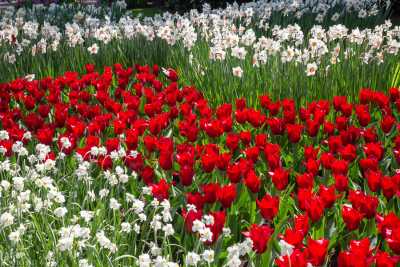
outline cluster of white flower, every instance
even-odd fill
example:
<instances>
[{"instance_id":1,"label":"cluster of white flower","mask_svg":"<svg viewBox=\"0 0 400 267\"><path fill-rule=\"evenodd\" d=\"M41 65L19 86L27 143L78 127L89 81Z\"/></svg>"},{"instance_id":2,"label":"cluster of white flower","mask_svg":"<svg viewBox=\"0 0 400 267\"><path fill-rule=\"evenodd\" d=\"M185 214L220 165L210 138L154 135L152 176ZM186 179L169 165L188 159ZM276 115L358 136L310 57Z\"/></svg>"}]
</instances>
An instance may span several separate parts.
<instances>
[{"instance_id":1,"label":"cluster of white flower","mask_svg":"<svg viewBox=\"0 0 400 267\"><path fill-rule=\"evenodd\" d=\"M205 251L201 254L200 255L194 252L189 252L186 256L185 261L188 266L196 266L202 261L203 261L209 265L214 262L214 251L210 249L206 250L203 250Z\"/></svg>"},{"instance_id":2,"label":"cluster of white flower","mask_svg":"<svg viewBox=\"0 0 400 267\"><path fill-rule=\"evenodd\" d=\"M236 244L233 245L227 248L228 254L226 266L231 267L237 267L241 266L242 262L241 263L240 257L245 255L251 252L252 250L253 244L251 239L247 238L243 242Z\"/></svg>"},{"instance_id":3,"label":"cluster of white flower","mask_svg":"<svg viewBox=\"0 0 400 267\"><path fill-rule=\"evenodd\" d=\"M176 263L169 261L165 258L164 257L159 255L157 256L156 256L153 260L149 254L143 254L141 255L140 255L137 261L137 265L140 267L149 267L153 266L168 267L177 267L180 266Z\"/></svg>"},{"instance_id":4,"label":"cluster of white flower","mask_svg":"<svg viewBox=\"0 0 400 267\"><path fill-rule=\"evenodd\" d=\"M59 232L60 237L57 244L57 248L61 251L70 251L73 249L74 243L76 244L78 249L81 250L86 247L88 241L91 237L90 233L90 229L86 227L82 227L78 224L69 226L65 227L62 227Z\"/></svg>"},{"instance_id":5,"label":"cluster of white flower","mask_svg":"<svg viewBox=\"0 0 400 267\"><path fill-rule=\"evenodd\" d=\"M285 26L273 25L272 16L273 12L281 12L284 16L300 18L306 14L314 14L318 24L330 16L330 20L335 22L351 13L357 14L360 19L377 16L379 12L377 0L363 1L346 0L336 1L266 1L261 0L240 5L229 5L224 9L212 9L206 4L201 12L194 10L182 15L166 13L142 19L128 13L116 18L110 19L111 11L100 8L75 9L70 6L50 6L49 10L60 13L49 13L43 23L39 23L37 18L44 13L44 8L23 9L2 11L3 15L0 24L0 47L5 45L4 54L0 57L13 64L26 50L33 55L43 54L58 50L59 43L65 43L71 48L84 46L88 53L94 55L99 53L100 46L105 46L113 40L123 42L144 36L150 42L161 40L172 46L182 45L190 51L200 44L202 48L204 43L209 47L209 58L214 61L231 60L237 64L237 60L242 61L250 57L253 66L258 67L267 63L270 57L276 56L284 63L293 62L304 65L308 76L314 76L322 62L336 64L342 60L350 58L353 47L342 43L357 44L358 52L353 55L361 62L366 64L375 60L378 64L383 62L386 54L397 55L400 48L400 26L392 27L390 21L371 29L349 29L340 24L324 28L316 24L309 32L303 31L298 24ZM51 14L68 13L67 20L60 20L61 25L53 25L48 21L58 21L51 18ZM233 76L242 77L241 66L233 68ZM119 1L113 6L123 11L123 1ZM345 51L339 52L343 46L347 47ZM199 69L203 70L207 67L203 64ZM332 10L343 10L332 14ZM97 14L108 14L102 16Z\"/></svg>"},{"instance_id":6,"label":"cluster of white flower","mask_svg":"<svg viewBox=\"0 0 400 267\"><path fill-rule=\"evenodd\" d=\"M76 161L76 170L66 171L64 160L53 160L46 158L51 149L45 144L37 144L34 150L35 154L29 154L22 142L15 142L13 146L13 150L19 158L19 162L11 161L7 158L3 158L0 162L0 171L1 175L0 184L0 233L8 237L9 241L13 243L21 242L26 234L30 235L43 227L59 233L50 237L54 244L53 251L81 251L89 247L95 246L94 240L101 247L113 253L118 252L118 245L113 239L109 239L105 233L110 231L110 236L114 236L114 231L125 235L134 232L136 236L141 234L141 223L147 223L146 206L145 202L128 193L123 197L112 192L107 186L112 186L111 182L114 178L121 184L127 183L129 177L123 166L117 166L111 171L104 171L102 175L108 183L100 182L105 186L96 193L92 189L92 183L88 183L91 178L92 163L88 161ZM95 202L105 204L106 199L109 203L110 209L116 211L118 217L122 212L122 201L126 202L129 208L126 220L112 227L91 229L93 225L93 219L98 217L102 220L107 219L101 210L78 208L85 203ZM153 204L161 213L156 215L150 214L153 221L159 220L163 223L161 227L167 237L175 233L172 222L171 204L167 201L160 202L153 200ZM55 253L50 253L46 260L51 267L56 265ZM8 132L0 130L0 139L9 140ZM80 259L80 266L91 266L87 259ZM61 139L62 146L67 148L70 143L69 139ZM77 199L78 191L83 191L84 201ZM47 223L40 226L35 224L37 219ZM166 259L157 258L154 262L167 262ZM57 230L57 219L61 222L62 227ZM76 191L70 189L74 184L77 185ZM134 218L130 214L130 210L134 213ZM95 231L94 237L90 231ZM74 161L74 156L69 158ZM75 201L79 201L78 207ZM61 191L66 190L67 194Z\"/></svg>"},{"instance_id":7,"label":"cluster of white flower","mask_svg":"<svg viewBox=\"0 0 400 267\"><path fill-rule=\"evenodd\" d=\"M108 249L111 253L115 253L118 249L117 245L113 243L105 236L104 231L99 231L101 232L96 233L96 238L99 244L102 248L104 248Z\"/></svg>"},{"instance_id":8,"label":"cluster of white flower","mask_svg":"<svg viewBox=\"0 0 400 267\"><path fill-rule=\"evenodd\" d=\"M194 233L198 233L200 236L200 241L205 242L211 242L213 239L213 234L210 228L208 227L214 224L214 217L211 215L204 215L201 221L199 220L195 220L193 223L192 230Z\"/></svg>"}]
</instances>

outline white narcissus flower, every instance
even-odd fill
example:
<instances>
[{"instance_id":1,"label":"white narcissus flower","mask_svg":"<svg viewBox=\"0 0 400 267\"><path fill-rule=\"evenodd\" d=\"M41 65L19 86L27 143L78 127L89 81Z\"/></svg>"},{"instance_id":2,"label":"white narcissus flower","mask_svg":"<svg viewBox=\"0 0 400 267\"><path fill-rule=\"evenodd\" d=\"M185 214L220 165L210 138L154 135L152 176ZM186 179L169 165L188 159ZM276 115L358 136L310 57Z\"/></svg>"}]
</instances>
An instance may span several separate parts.
<instances>
[{"instance_id":1,"label":"white narcissus flower","mask_svg":"<svg viewBox=\"0 0 400 267\"><path fill-rule=\"evenodd\" d=\"M150 254L144 254L140 255L138 259L138 263L139 267L150 267L152 263L152 261L149 255Z\"/></svg>"},{"instance_id":2,"label":"white narcissus flower","mask_svg":"<svg viewBox=\"0 0 400 267\"><path fill-rule=\"evenodd\" d=\"M29 74L24 77L26 81L27 80L28 82L32 82L35 78L35 74Z\"/></svg>"},{"instance_id":3,"label":"white narcissus flower","mask_svg":"<svg viewBox=\"0 0 400 267\"><path fill-rule=\"evenodd\" d=\"M200 241L205 242L211 242L213 237L213 234L211 230L209 229L211 228L206 227L205 228L199 231L200 235Z\"/></svg>"},{"instance_id":4,"label":"white narcissus flower","mask_svg":"<svg viewBox=\"0 0 400 267\"><path fill-rule=\"evenodd\" d=\"M69 137L63 137L60 139L61 145L62 143L62 148L69 149L72 145L69 139L67 138Z\"/></svg>"},{"instance_id":5,"label":"white narcissus flower","mask_svg":"<svg viewBox=\"0 0 400 267\"><path fill-rule=\"evenodd\" d=\"M33 137L32 136L31 132L27 131L26 131L23 136L23 139L28 140L29 140Z\"/></svg>"},{"instance_id":6,"label":"white narcissus flower","mask_svg":"<svg viewBox=\"0 0 400 267\"><path fill-rule=\"evenodd\" d=\"M193 221L192 228L192 230L194 233L202 231L205 227L204 223L202 221L195 219L197 220Z\"/></svg>"},{"instance_id":7,"label":"white narcissus flower","mask_svg":"<svg viewBox=\"0 0 400 267\"><path fill-rule=\"evenodd\" d=\"M150 249L151 255L156 256L160 256L162 252L162 249L159 247L158 246L156 243L151 242L150 245L151 246Z\"/></svg>"},{"instance_id":8,"label":"white narcissus flower","mask_svg":"<svg viewBox=\"0 0 400 267\"><path fill-rule=\"evenodd\" d=\"M313 76L315 75L318 68L317 64L313 62L314 63L309 63L307 64L307 68L306 72L307 76Z\"/></svg>"},{"instance_id":9,"label":"white narcissus flower","mask_svg":"<svg viewBox=\"0 0 400 267\"><path fill-rule=\"evenodd\" d=\"M102 189L99 191L99 195L101 199L105 198L109 193L109 190L104 188L105 189Z\"/></svg>"},{"instance_id":10,"label":"white narcissus flower","mask_svg":"<svg viewBox=\"0 0 400 267\"><path fill-rule=\"evenodd\" d=\"M94 214L94 212L92 211L82 210L81 212L80 210L80 215L84 220L87 223L93 218Z\"/></svg>"},{"instance_id":11,"label":"white narcissus flower","mask_svg":"<svg viewBox=\"0 0 400 267\"><path fill-rule=\"evenodd\" d=\"M202 256L203 260L209 264L211 264L214 260L214 251L210 249L209 250L205 250L202 254Z\"/></svg>"},{"instance_id":12,"label":"white narcissus flower","mask_svg":"<svg viewBox=\"0 0 400 267\"><path fill-rule=\"evenodd\" d=\"M139 219L141 222L145 222L147 220L147 216L143 213L139 213L141 214L138 214Z\"/></svg>"},{"instance_id":13,"label":"white narcissus flower","mask_svg":"<svg viewBox=\"0 0 400 267\"><path fill-rule=\"evenodd\" d=\"M3 212L5 213L1 214L0 219L0 226L5 227L12 225L14 222L14 217L11 213L7 212Z\"/></svg>"},{"instance_id":14,"label":"white narcissus flower","mask_svg":"<svg viewBox=\"0 0 400 267\"><path fill-rule=\"evenodd\" d=\"M139 234L140 232L140 226L138 224L134 224L133 229L136 234Z\"/></svg>"},{"instance_id":15,"label":"white narcissus flower","mask_svg":"<svg viewBox=\"0 0 400 267\"><path fill-rule=\"evenodd\" d=\"M125 233L130 233L132 229L130 223L124 222L122 223L121 224L121 231Z\"/></svg>"},{"instance_id":16,"label":"white narcissus flower","mask_svg":"<svg viewBox=\"0 0 400 267\"><path fill-rule=\"evenodd\" d=\"M20 191L24 190L24 188L25 178L21 177L14 177L13 180L13 186L15 190Z\"/></svg>"},{"instance_id":17,"label":"white narcissus flower","mask_svg":"<svg viewBox=\"0 0 400 267\"><path fill-rule=\"evenodd\" d=\"M175 232L173 226L171 224L168 224L164 225L162 229L163 229L165 236L170 236L174 234Z\"/></svg>"},{"instance_id":18,"label":"white narcissus flower","mask_svg":"<svg viewBox=\"0 0 400 267\"><path fill-rule=\"evenodd\" d=\"M11 186L10 182L6 181L8 180L3 180L0 182L0 185L6 192Z\"/></svg>"},{"instance_id":19,"label":"white narcissus flower","mask_svg":"<svg viewBox=\"0 0 400 267\"><path fill-rule=\"evenodd\" d=\"M234 76L241 78L243 76L243 72L242 68L238 66L239 67L233 67L232 70Z\"/></svg>"},{"instance_id":20,"label":"white narcissus flower","mask_svg":"<svg viewBox=\"0 0 400 267\"><path fill-rule=\"evenodd\" d=\"M99 49L98 45L95 43L93 45L87 48L90 54L97 54Z\"/></svg>"},{"instance_id":21,"label":"white narcissus flower","mask_svg":"<svg viewBox=\"0 0 400 267\"><path fill-rule=\"evenodd\" d=\"M237 267L241 266L242 263L239 257L238 256L235 256L227 258L229 259L226 265L226 266L231 267Z\"/></svg>"},{"instance_id":22,"label":"white narcissus flower","mask_svg":"<svg viewBox=\"0 0 400 267\"><path fill-rule=\"evenodd\" d=\"M148 186L144 186L142 189L143 194L147 195L151 195L152 193L152 191L150 187Z\"/></svg>"},{"instance_id":23,"label":"white narcissus flower","mask_svg":"<svg viewBox=\"0 0 400 267\"><path fill-rule=\"evenodd\" d=\"M132 208L136 214L139 214L143 212L145 204L143 201L136 199L134 199L132 204Z\"/></svg>"},{"instance_id":24,"label":"white narcissus flower","mask_svg":"<svg viewBox=\"0 0 400 267\"><path fill-rule=\"evenodd\" d=\"M197 264L198 264L200 260L200 256L197 253L193 252L189 252L186 256L185 261L188 266L197 266Z\"/></svg>"},{"instance_id":25,"label":"white narcissus flower","mask_svg":"<svg viewBox=\"0 0 400 267\"><path fill-rule=\"evenodd\" d=\"M244 60L246 56L247 52L245 48L241 47L235 47L233 48L232 49L232 56L241 60Z\"/></svg>"},{"instance_id":26,"label":"white narcissus flower","mask_svg":"<svg viewBox=\"0 0 400 267\"><path fill-rule=\"evenodd\" d=\"M121 205L115 198L111 198L110 201L110 208L113 210L119 210L119 209Z\"/></svg>"},{"instance_id":27,"label":"white narcissus flower","mask_svg":"<svg viewBox=\"0 0 400 267\"><path fill-rule=\"evenodd\" d=\"M21 235L19 231L14 231L10 233L8 237L10 241L14 243L18 243L21 239Z\"/></svg>"},{"instance_id":28,"label":"white narcissus flower","mask_svg":"<svg viewBox=\"0 0 400 267\"><path fill-rule=\"evenodd\" d=\"M63 218L66 214L68 210L64 207L59 207L55 209L54 212L55 215L60 218Z\"/></svg>"},{"instance_id":29,"label":"white narcissus flower","mask_svg":"<svg viewBox=\"0 0 400 267\"><path fill-rule=\"evenodd\" d=\"M59 240L57 244L58 249L61 251L70 251L72 249L74 240L73 237L66 237L59 239Z\"/></svg>"},{"instance_id":30,"label":"white narcissus flower","mask_svg":"<svg viewBox=\"0 0 400 267\"><path fill-rule=\"evenodd\" d=\"M104 231L99 231L101 232L96 233L96 238L99 243L101 247L106 248L112 253L115 253L118 249L116 245L116 244L113 243L105 236Z\"/></svg>"},{"instance_id":31,"label":"white narcissus flower","mask_svg":"<svg viewBox=\"0 0 400 267\"><path fill-rule=\"evenodd\" d=\"M240 256L244 256L246 254L250 253L252 250L253 246L253 242L250 238L246 238L243 242L239 244L240 254Z\"/></svg>"}]
</instances>

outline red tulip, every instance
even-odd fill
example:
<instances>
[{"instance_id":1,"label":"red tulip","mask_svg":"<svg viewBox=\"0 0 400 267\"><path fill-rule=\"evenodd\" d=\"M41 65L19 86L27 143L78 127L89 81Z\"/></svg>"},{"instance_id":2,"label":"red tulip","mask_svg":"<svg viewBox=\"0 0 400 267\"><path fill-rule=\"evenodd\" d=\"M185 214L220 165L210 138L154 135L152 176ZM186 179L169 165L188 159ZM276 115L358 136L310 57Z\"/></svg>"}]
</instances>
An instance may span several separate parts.
<instances>
[{"instance_id":1,"label":"red tulip","mask_svg":"<svg viewBox=\"0 0 400 267\"><path fill-rule=\"evenodd\" d=\"M231 153L223 153L221 154L220 154L217 163L216 161L216 166L217 166L219 170L226 170L228 166L232 156Z\"/></svg>"},{"instance_id":2,"label":"red tulip","mask_svg":"<svg viewBox=\"0 0 400 267\"><path fill-rule=\"evenodd\" d=\"M296 181L297 185L299 188L312 189L312 188L314 184L314 175L310 173L303 173L305 174L300 174L296 176Z\"/></svg>"},{"instance_id":3,"label":"red tulip","mask_svg":"<svg viewBox=\"0 0 400 267\"><path fill-rule=\"evenodd\" d=\"M236 150L238 146L240 139L238 135L233 133L229 133L227 136L226 141L226 146L232 151Z\"/></svg>"},{"instance_id":4,"label":"red tulip","mask_svg":"<svg viewBox=\"0 0 400 267\"><path fill-rule=\"evenodd\" d=\"M315 148L312 146L305 146L304 149L304 156L305 160L314 159L312 160L317 160L317 157L319 152L319 148Z\"/></svg>"},{"instance_id":5,"label":"red tulip","mask_svg":"<svg viewBox=\"0 0 400 267\"><path fill-rule=\"evenodd\" d=\"M319 122L315 120L310 120L310 119L306 121L306 128L307 132L310 137L315 137L318 133L320 127L320 123Z\"/></svg>"},{"instance_id":6,"label":"red tulip","mask_svg":"<svg viewBox=\"0 0 400 267\"><path fill-rule=\"evenodd\" d=\"M387 134L392 130L393 126L394 125L396 121L394 117L390 115L386 115L381 121L381 125L382 131L386 134Z\"/></svg>"},{"instance_id":7,"label":"red tulip","mask_svg":"<svg viewBox=\"0 0 400 267\"><path fill-rule=\"evenodd\" d=\"M309 229L309 221L308 216L304 214L305 215L297 215L294 220L294 228L295 230L300 232L304 235L306 235Z\"/></svg>"},{"instance_id":8,"label":"red tulip","mask_svg":"<svg viewBox=\"0 0 400 267\"><path fill-rule=\"evenodd\" d=\"M260 210L262 217L266 220L273 220L274 218L277 214L279 210L279 197L274 197L270 195L266 194L261 200L256 200L257 205Z\"/></svg>"},{"instance_id":9,"label":"red tulip","mask_svg":"<svg viewBox=\"0 0 400 267\"><path fill-rule=\"evenodd\" d=\"M360 159L359 162L360 167L364 173L365 173L371 170L372 171L377 171L378 167L378 163L377 159L373 158L363 158L365 159Z\"/></svg>"},{"instance_id":10,"label":"red tulip","mask_svg":"<svg viewBox=\"0 0 400 267\"><path fill-rule=\"evenodd\" d=\"M381 143L367 143L364 147L364 151L367 157L367 158L371 158L375 159L379 161L381 160L384 154L384 149Z\"/></svg>"},{"instance_id":11,"label":"red tulip","mask_svg":"<svg viewBox=\"0 0 400 267\"><path fill-rule=\"evenodd\" d=\"M328 170L331 169L332 164L335 159L335 158L332 153L328 152L324 152L326 153L322 153L320 159L323 167Z\"/></svg>"},{"instance_id":12,"label":"red tulip","mask_svg":"<svg viewBox=\"0 0 400 267\"><path fill-rule=\"evenodd\" d=\"M396 265L399 261L399 259L397 259L391 256L386 252L382 251L378 251L375 256L376 260L376 267L395 267Z\"/></svg>"},{"instance_id":13,"label":"red tulip","mask_svg":"<svg viewBox=\"0 0 400 267\"><path fill-rule=\"evenodd\" d=\"M298 143L300 140L301 136L301 132L303 127L302 125L294 124L287 124L286 127L288 135L289 141L292 143Z\"/></svg>"},{"instance_id":14,"label":"red tulip","mask_svg":"<svg viewBox=\"0 0 400 267\"><path fill-rule=\"evenodd\" d=\"M245 179L244 182L247 187L251 192L255 193L259 192L261 184L261 180L260 179L253 170L250 170L247 174Z\"/></svg>"},{"instance_id":15,"label":"red tulip","mask_svg":"<svg viewBox=\"0 0 400 267\"><path fill-rule=\"evenodd\" d=\"M347 103L347 97L345 96L334 96L332 102L334 107L336 111L340 111L341 110L341 106L345 103Z\"/></svg>"},{"instance_id":16,"label":"red tulip","mask_svg":"<svg viewBox=\"0 0 400 267\"><path fill-rule=\"evenodd\" d=\"M246 159L253 161L255 163L258 159L260 153L259 148L255 146L256 147L250 147L246 149L245 150L244 152L246 156Z\"/></svg>"},{"instance_id":17,"label":"red tulip","mask_svg":"<svg viewBox=\"0 0 400 267\"><path fill-rule=\"evenodd\" d=\"M391 87L390 89L389 87L389 93L391 101L394 102L400 98L400 89L395 87Z\"/></svg>"},{"instance_id":18,"label":"red tulip","mask_svg":"<svg viewBox=\"0 0 400 267\"><path fill-rule=\"evenodd\" d=\"M179 172L180 183L184 186L189 186L192 184L194 175L194 171L192 166L190 165L182 165Z\"/></svg>"},{"instance_id":19,"label":"red tulip","mask_svg":"<svg viewBox=\"0 0 400 267\"><path fill-rule=\"evenodd\" d=\"M217 161L218 161L218 155L214 154L204 154L201 158L202 167L203 171L209 173L213 171Z\"/></svg>"},{"instance_id":20,"label":"red tulip","mask_svg":"<svg viewBox=\"0 0 400 267\"><path fill-rule=\"evenodd\" d=\"M313 240L312 238L308 238L307 247L308 245L307 250L311 264L314 266L320 266L324 263L327 253L329 241L325 239Z\"/></svg>"},{"instance_id":21,"label":"red tulip","mask_svg":"<svg viewBox=\"0 0 400 267\"><path fill-rule=\"evenodd\" d=\"M349 162L351 162L355 160L357 156L356 151L356 147L354 145L350 144L349 144L340 149L340 154L342 158L343 159Z\"/></svg>"},{"instance_id":22,"label":"red tulip","mask_svg":"<svg viewBox=\"0 0 400 267\"><path fill-rule=\"evenodd\" d=\"M283 120L279 118L274 117L268 120L268 124L270 127L272 134L277 135L283 135L285 129L284 126L284 122Z\"/></svg>"},{"instance_id":23,"label":"red tulip","mask_svg":"<svg viewBox=\"0 0 400 267\"><path fill-rule=\"evenodd\" d=\"M305 166L307 171L308 172L314 175L318 175L317 174L319 171L319 164L320 162L314 159L309 159L305 162Z\"/></svg>"},{"instance_id":24,"label":"red tulip","mask_svg":"<svg viewBox=\"0 0 400 267\"><path fill-rule=\"evenodd\" d=\"M151 167L147 166L145 166L142 171L141 173L141 177L144 182L144 183L148 185L153 183L154 177L154 171Z\"/></svg>"},{"instance_id":25,"label":"red tulip","mask_svg":"<svg viewBox=\"0 0 400 267\"><path fill-rule=\"evenodd\" d=\"M217 198L218 200L224 208L229 208L232 204L234 201L236 197L236 185L234 184L229 184L231 185L222 186L217 192Z\"/></svg>"},{"instance_id":26,"label":"red tulip","mask_svg":"<svg viewBox=\"0 0 400 267\"><path fill-rule=\"evenodd\" d=\"M397 226L393 231L386 239L386 241L389 246L389 247L395 254L400 255L400 228L397 224Z\"/></svg>"},{"instance_id":27,"label":"red tulip","mask_svg":"<svg viewBox=\"0 0 400 267\"><path fill-rule=\"evenodd\" d=\"M251 141L251 133L248 131L243 131L239 133L239 137L241 141L244 145L248 145Z\"/></svg>"},{"instance_id":28,"label":"red tulip","mask_svg":"<svg viewBox=\"0 0 400 267\"><path fill-rule=\"evenodd\" d=\"M276 188L281 191L285 189L287 187L288 183L289 173L288 171L283 169L284 168L277 168L271 173L270 173L272 181Z\"/></svg>"},{"instance_id":29,"label":"red tulip","mask_svg":"<svg viewBox=\"0 0 400 267\"><path fill-rule=\"evenodd\" d=\"M293 246L297 248L302 248L303 246L302 242L303 242L304 237L304 233L305 232L290 228L286 228L285 233L283 237L284 241Z\"/></svg>"},{"instance_id":30,"label":"red tulip","mask_svg":"<svg viewBox=\"0 0 400 267\"><path fill-rule=\"evenodd\" d=\"M117 151L119 148L119 139L117 138L109 138L108 140L107 138L105 145L107 149L107 152L110 153L113 151Z\"/></svg>"},{"instance_id":31,"label":"red tulip","mask_svg":"<svg viewBox=\"0 0 400 267\"><path fill-rule=\"evenodd\" d=\"M331 167L332 169L333 174L338 174L347 175L348 169L348 162L344 160L334 160Z\"/></svg>"},{"instance_id":32,"label":"red tulip","mask_svg":"<svg viewBox=\"0 0 400 267\"><path fill-rule=\"evenodd\" d=\"M210 184L205 184L202 186L202 190L204 194L204 196L203 198L206 203L214 203L217 199L217 193L220 187L218 183L208 183Z\"/></svg>"},{"instance_id":33,"label":"red tulip","mask_svg":"<svg viewBox=\"0 0 400 267\"><path fill-rule=\"evenodd\" d=\"M261 95L263 96L259 96L260 103L261 105L264 109L268 109L268 107L271 102L271 100L268 95Z\"/></svg>"},{"instance_id":34,"label":"red tulip","mask_svg":"<svg viewBox=\"0 0 400 267\"><path fill-rule=\"evenodd\" d=\"M357 190L353 191L352 189L349 194L348 198L354 208L361 212L366 218L373 218L376 214L376 210L378 206L378 201L377 197L367 195L362 192L363 191Z\"/></svg>"},{"instance_id":35,"label":"red tulip","mask_svg":"<svg viewBox=\"0 0 400 267\"><path fill-rule=\"evenodd\" d=\"M392 179L394 178L388 176L384 176L381 180L381 186L383 195L388 199L391 199L396 193L398 189L398 185L396 183L395 179Z\"/></svg>"},{"instance_id":36,"label":"red tulip","mask_svg":"<svg viewBox=\"0 0 400 267\"><path fill-rule=\"evenodd\" d=\"M235 163L236 164L229 164L226 173L227 171L227 175L231 183L238 183L240 181L241 177L241 170L239 164Z\"/></svg>"},{"instance_id":37,"label":"red tulip","mask_svg":"<svg viewBox=\"0 0 400 267\"><path fill-rule=\"evenodd\" d=\"M324 207L327 208L331 208L335 202L337 197L335 193L335 187L333 186L327 187L323 185L320 185L319 190L319 195L321 198L324 204Z\"/></svg>"},{"instance_id":38,"label":"red tulip","mask_svg":"<svg viewBox=\"0 0 400 267\"><path fill-rule=\"evenodd\" d=\"M255 137L255 142L257 147L261 148L265 148L264 147L267 142L267 140L268 136L266 134L260 133L262 134L257 134Z\"/></svg>"},{"instance_id":39,"label":"red tulip","mask_svg":"<svg viewBox=\"0 0 400 267\"><path fill-rule=\"evenodd\" d=\"M178 80L178 76L176 71L173 69L170 68L166 70L165 69L163 70L164 74L168 77L167 78L174 82Z\"/></svg>"},{"instance_id":40,"label":"red tulip","mask_svg":"<svg viewBox=\"0 0 400 267\"><path fill-rule=\"evenodd\" d=\"M160 201L165 200L163 199L168 199L169 195L168 191L169 191L170 186L166 181L165 179L161 179L159 182L159 183L151 185L152 195Z\"/></svg>"},{"instance_id":41,"label":"red tulip","mask_svg":"<svg viewBox=\"0 0 400 267\"><path fill-rule=\"evenodd\" d=\"M381 181L383 178L382 174L380 172L374 171L369 171L366 175L368 185L369 189L373 192L377 192L380 187L381 183Z\"/></svg>"},{"instance_id":42,"label":"red tulip","mask_svg":"<svg viewBox=\"0 0 400 267\"><path fill-rule=\"evenodd\" d=\"M260 226L256 224L253 224L250 228L248 232L244 232L243 235L249 238L253 241L253 250L257 252L258 254L262 254L267 249L267 245L270 237L273 232L273 229L266 225L262 225Z\"/></svg>"},{"instance_id":43,"label":"red tulip","mask_svg":"<svg viewBox=\"0 0 400 267\"><path fill-rule=\"evenodd\" d=\"M355 110L356 110L357 117L359 122L362 127L366 127L370 122L371 120L371 116L369 112L368 106L366 105L358 105Z\"/></svg>"},{"instance_id":44,"label":"red tulip","mask_svg":"<svg viewBox=\"0 0 400 267\"><path fill-rule=\"evenodd\" d=\"M307 213L312 221L315 222L319 221L322 217L324 212L324 205L325 205L322 198L313 196L306 205L306 209Z\"/></svg>"},{"instance_id":45,"label":"red tulip","mask_svg":"<svg viewBox=\"0 0 400 267\"><path fill-rule=\"evenodd\" d=\"M205 202L204 198L199 192L191 193L190 192L186 194L186 200L187 204L191 204L195 206L196 206L197 209L202 210Z\"/></svg>"},{"instance_id":46,"label":"red tulip","mask_svg":"<svg viewBox=\"0 0 400 267\"><path fill-rule=\"evenodd\" d=\"M293 266L300 267L306 267L308 266L307 259L307 253L299 249L295 249L290 256L287 255L279 257L275 259L275 264L279 267L295 267Z\"/></svg>"},{"instance_id":47,"label":"red tulip","mask_svg":"<svg viewBox=\"0 0 400 267\"><path fill-rule=\"evenodd\" d=\"M363 218L362 214L356 210L351 207L344 205L342 208L342 217L345 223L348 230L350 231L354 230L358 228L360 223Z\"/></svg>"}]
</instances>

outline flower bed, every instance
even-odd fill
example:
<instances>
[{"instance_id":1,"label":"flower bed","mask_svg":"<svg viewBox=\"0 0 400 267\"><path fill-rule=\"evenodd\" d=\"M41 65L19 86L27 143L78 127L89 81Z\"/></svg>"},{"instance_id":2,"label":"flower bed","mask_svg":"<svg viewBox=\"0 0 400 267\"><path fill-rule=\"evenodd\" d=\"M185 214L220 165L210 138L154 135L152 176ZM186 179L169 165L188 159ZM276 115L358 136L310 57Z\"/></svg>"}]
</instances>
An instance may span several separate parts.
<instances>
[{"instance_id":1,"label":"flower bed","mask_svg":"<svg viewBox=\"0 0 400 267\"><path fill-rule=\"evenodd\" d=\"M399 204L400 176L397 169L400 161L400 139L398 123L400 104L399 88L391 88L388 95L367 88L361 89L357 103L350 103L345 96L335 96L332 101L318 100L298 107L292 99L273 100L266 95L259 97L259 109L248 106L245 99L237 99L235 104L224 103L213 110L197 88L178 85L179 74L173 69L163 70L161 76L158 66L139 66L125 69L119 64L105 68L102 73L95 72L93 65L88 64L84 75L68 71L59 77L36 80L31 76L0 84L0 115L1 119L0 144L1 157L0 168L0 249L3 263L19 265L66 265L213 266L251 264L258 266L320 266L336 263L340 266L395 266L400 258L400 211Z\"/></svg>"},{"instance_id":2,"label":"flower bed","mask_svg":"<svg viewBox=\"0 0 400 267\"><path fill-rule=\"evenodd\" d=\"M399 26L387 20L390 4L390 0L385 4L378 0L300 1L273 1L261 0L240 5L232 4L223 9L212 9L206 4L202 10L192 10L184 14L165 13L145 18L133 16L132 12L125 10L126 4L122 1L115 2L111 8L73 5L37 5L33 7L0 11L0 82L8 81L33 72L39 77L58 76L72 68L77 71L83 71L84 64L89 62L99 66L111 65L118 62L128 67L136 63L170 66L185 73L184 81L201 89L213 105L232 101L237 97L246 97L250 103L267 90L270 95L278 98L291 97L298 101L318 98L329 99L336 95L347 95L354 99L360 87L386 88L398 86L399 76L395 69L399 68L400 30Z\"/></svg>"}]
</instances>

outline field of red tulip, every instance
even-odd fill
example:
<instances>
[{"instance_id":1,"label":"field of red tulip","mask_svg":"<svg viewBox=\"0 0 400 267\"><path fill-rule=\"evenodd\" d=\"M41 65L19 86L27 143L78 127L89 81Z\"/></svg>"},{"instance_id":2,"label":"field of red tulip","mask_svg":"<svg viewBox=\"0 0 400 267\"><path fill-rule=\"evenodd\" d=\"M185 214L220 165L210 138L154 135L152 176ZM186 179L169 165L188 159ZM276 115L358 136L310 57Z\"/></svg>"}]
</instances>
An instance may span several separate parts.
<instances>
[{"instance_id":1,"label":"field of red tulip","mask_svg":"<svg viewBox=\"0 0 400 267\"><path fill-rule=\"evenodd\" d=\"M337 96L330 100L317 100L298 107L293 99L273 99L263 94L254 106L249 106L245 98L213 107L197 88L181 85L176 70L137 65L128 69L116 64L99 73L88 63L85 73L67 72L62 76L37 80L27 77L0 84L0 258L11 265L36 266L45 263L49 266L289 266L297 267L322 266L372 266L383 267L396 266L400 260L400 138L400 89L388 88L388 93L368 88L360 88L358 100L353 103L344 96Z\"/></svg>"}]
</instances>

